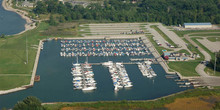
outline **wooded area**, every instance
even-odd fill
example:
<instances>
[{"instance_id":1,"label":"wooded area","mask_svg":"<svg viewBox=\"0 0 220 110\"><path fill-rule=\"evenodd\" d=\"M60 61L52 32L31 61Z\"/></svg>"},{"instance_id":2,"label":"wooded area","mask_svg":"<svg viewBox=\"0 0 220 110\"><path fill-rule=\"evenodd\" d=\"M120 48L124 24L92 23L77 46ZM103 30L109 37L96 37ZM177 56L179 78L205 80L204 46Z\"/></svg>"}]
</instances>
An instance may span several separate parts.
<instances>
[{"instance_id":1,"label":"wooded area","mask_svg":"<svg viewBox=\"0 0 220 110\"><path fill-rule=\"evenodd\" d=\"M210 22L216 24L220 24L220 0L141 0L136 2L138 3L133 3L129 0L125 1L126 0L112 0L104 1L103 5L96 3L89 4L85 9L82 5L77 5L73 7L70 3L66 2L64 4L55 0L48 0L44 1L38 1L35 8L33 9L34 13L39 14L49 14L47 13L56 14L60 14L59 21L60 22L83 19L94 20L105 20L117 22L161 22L167 25L175 25L182 24L185 22Z\"/></svg>"}]
</instances>

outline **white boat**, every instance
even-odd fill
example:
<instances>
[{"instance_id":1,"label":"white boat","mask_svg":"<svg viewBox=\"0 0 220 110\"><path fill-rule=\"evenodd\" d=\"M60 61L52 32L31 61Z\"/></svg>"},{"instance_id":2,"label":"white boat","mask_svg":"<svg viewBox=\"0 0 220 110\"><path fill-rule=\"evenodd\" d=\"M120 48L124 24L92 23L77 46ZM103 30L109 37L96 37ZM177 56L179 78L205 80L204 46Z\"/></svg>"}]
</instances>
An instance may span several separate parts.
<instances>
[{"instance_id":1,"label":"white boat","mask_svg":"<svg viewBox=\"0 0 220 110\"><path fill-rule=\"evenodd\" d=\"M74 89L82 89L82 86L75 86Z\"/></svg>"},{"instance_id":2,"label":"white boat","mask_svg":"<svg viewBox=\"0 0 220 110\"><path fill-rule=\"evenodd\" d=\"M124 86L125 88L129 88L133 86L134 85L128 85L130 84Z\"/></svg>"},{"instance_id":3,"label":"white boat","mask_svg":"<svg viewBox=\"0 0 220 110\"><path fill-rule=\"evenodd\" d=\"M154 76L150 74L145 75L149 78L152 78Z\"/></svg>"},{"instance_id":4,"label":"white boat","mask_svg":"<svg viewBox=\"0 0 220 110\"><path fill-rule=\"evenodd\" d=\"M153 75L151 76L157 76L157 75L153 70L149 72Z\"/></svg>"},{"instance_id":5,"label":"white boat","mask_svg":"<svg viewBox=\"0 0 220 110\"><path fill-rule=\"evenodd\" d=\"M89 91L94 90L97 88L95 87L91 87L93 86L89 87L86 87L81 90L85 91Z\"/></svg>"},{"instance_id":6,"label":"white boat","mask_svg":"<svg viewBox=\"0 0 220 110\"><path fill-rule=\"evenodd\" d=\"M118 88L118 86L115 86L114 90L116 91L120 90Z\"/></svg>"},{"instance_id":7,"label":"white boat","mask_svg":"<svg viewBox=\"0 0 220 110\"><path fill-rule=\"evenodd\" d=\"M73 80L82 80L82 77L74 77Z\"/></svg>"},{"instance_id":8,"label":"white boat","mask_svg":"<svg viewBox=\"0 0 220 110\"><path fill-rule=\"evenodd\" d=\"M80 73L76 74L78 73L72 75L75 77L77 77L84 76Z\"/></svg>"}]
</instances>

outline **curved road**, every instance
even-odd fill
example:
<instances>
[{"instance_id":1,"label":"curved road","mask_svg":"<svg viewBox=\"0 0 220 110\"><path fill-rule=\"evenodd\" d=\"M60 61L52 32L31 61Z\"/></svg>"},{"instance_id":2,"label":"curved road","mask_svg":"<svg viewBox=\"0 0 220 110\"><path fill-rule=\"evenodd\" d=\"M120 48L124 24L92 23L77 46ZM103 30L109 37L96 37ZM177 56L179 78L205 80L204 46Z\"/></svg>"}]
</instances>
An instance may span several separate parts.
<instances>
[{"instance_id":1,"label":"curved road","mask_svg":"<svg viewBox=\"0 0 220 110\"><path fill-rule=\"evenodd\" d=\"M220 77L215 76L211 76L207 74L206 73L204 70L206 66L204 64L200 64L195 68L197 73L201 76L201 78L204 82L205 83L210 86L220 86ZM199 46L192 40L191 39L189 35L192 35L192 33L190 34L188 34L184 35L184 39L185 37L192 45L197 46L199 51L204 55L206 61L210 61L211 60L211 56L203 49ZM202 34L200 33L193 33L194 34ZM195 36L191 36L193 37Z\"/></svg>"}]
</instances>

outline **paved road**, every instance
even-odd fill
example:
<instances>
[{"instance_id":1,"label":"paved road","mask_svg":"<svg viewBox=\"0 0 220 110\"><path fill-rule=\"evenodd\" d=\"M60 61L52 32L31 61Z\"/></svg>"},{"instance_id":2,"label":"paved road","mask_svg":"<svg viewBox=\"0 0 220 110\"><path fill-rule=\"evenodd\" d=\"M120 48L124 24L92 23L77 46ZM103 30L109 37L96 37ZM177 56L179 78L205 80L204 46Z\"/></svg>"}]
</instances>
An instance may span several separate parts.
<instances>
[{"instance_id":1,"label":"paved road","mask_svg":"<svg viewBox=\"0 0 220 110\"><path fill-rule=\"evenodd\" d=\"M192 53L187 47L185 42L177 35L172 31L171 31L160 23L158 23L158 28L164 33L176 44L180 47L182 48L178 49L175 49L175 51L177 51L181 49L184 49L187 50L191 55Z\"/></svg>"},{"instance_id":2,"label":"paved road","mask_svg":"<svg viewBox=\"0 0 220 110\"><path fill-rule=\"evenodd\" d=\"M214 76L210 76L207 74L206 73L204 70L206 66L203 64L199 64L196 68L196 72L201 76L200 80L201 78L206 85L215 86L220 86L220 77ZM197 46L199 51L204 55L206 61L210 61L211 60L211 56L204 50L200 47L192 40L190 38L189 34L183 36L192 44L192 45ZM192 33L195 34L199 34L197 33Z\"/></svg>"},{"instance_id":3,"label":"paved road","mask_svg":"<svg viewBox=\"0 0 220 110\"><path fill-rule=\"evenodd\" d=\"M147 37L142 37L143 42L144 42L149 49L160 64L167 73L172 73L174 72L169 72L168 68L170 68L168 66L164 61L160 55L154 47L152 43L151 43Z\"/></svg>"},{"instance_id":4,"label":"paved road","mask_svg":"<svg viewBox=\"0 0 220 110\"><path fill-rule=\"evenodd\" d=\"M156 25L158 24L150 23L148 25L147 24L145 28L148 30L149 30L149 32L153 35L155 40L159 40L158 41L161 45L162 46L165 48L170 48L166 45L165 40L157 31L152 28L149 27L152 25Z\"/></svg>"},{"instance_id":5,"label":"paved road","mask_svg":"<svg viewBox=\"0 0 220 110\"><path fill-rule=\"evenodd\" d=\"M197 47L198 47L198 49L204 56L206 61L210 61L211 60L211 56L204 50L192 40L191 39L190 37L192 36L189 36L189 34L183 36L187 39L185 40L187 40L193 45ZM195 32L194 34L196 34Z\"/></svg>"},{"instance_id":6,"label":"paved road","mask_svg":"<svg viewBox=\"0 0 220 110\"><path fill-rule=\"evenodd\" d=\"M217 42L213 42L209 41L206 37L202 39L197 39L198 41L212 52L215 52L220 50L220 42L219 41ZM213 37L213 36L212 35L212 37Z\"/></svg>"}]
</instances>

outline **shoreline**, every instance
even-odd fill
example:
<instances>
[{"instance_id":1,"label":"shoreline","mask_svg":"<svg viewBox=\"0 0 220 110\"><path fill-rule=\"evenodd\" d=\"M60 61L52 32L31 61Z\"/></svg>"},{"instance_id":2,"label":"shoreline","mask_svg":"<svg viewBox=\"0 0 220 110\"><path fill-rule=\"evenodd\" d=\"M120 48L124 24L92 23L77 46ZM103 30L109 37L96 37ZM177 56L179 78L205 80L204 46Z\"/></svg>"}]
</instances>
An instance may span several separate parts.
<instances>
[{"instance_id":1,"label":"shoreline","mask_svg":"<svg viewBox=\"0 0 220 110\"><path fill-rule=\"evenodd\" d=\"M30 83L26 85L24 85L20 87L18 87L6 90L0 90L0 95L3 95L16 92L23 90L25 90L34 86L34 81L35 83L34 79L36 75L37 69L38 64L41 50L41 45L43 41L44 40L40 40L39 43L37 52L34 65L32 74L31 75Z\"/></svg>"},{"instance_id":2,"label":"shoreline","mask_svg":"<svg viewBox=\"0 0 220 110\"><path fill-rule=\"evenodd\" d=\"M31 30L35 28L36 27L34 22L29 17L25 16L25 15L29 14L25 11L21 10L12 8L11 4L12 5L11 1L12 3L12 0L2 0L2 7L7 11L15 12L16 13L21 16L21 18L25 20L26 22L25 26L24 24L25 30L22 31L16 34L12 34L14 35L18 35L23 33L29 30Z\"/></svg>"}]
</instances>

